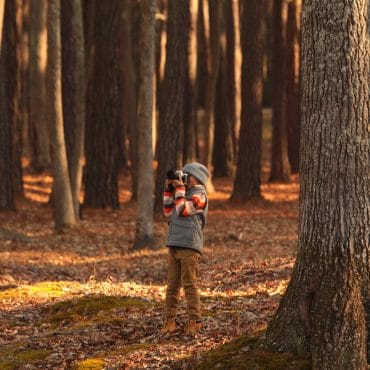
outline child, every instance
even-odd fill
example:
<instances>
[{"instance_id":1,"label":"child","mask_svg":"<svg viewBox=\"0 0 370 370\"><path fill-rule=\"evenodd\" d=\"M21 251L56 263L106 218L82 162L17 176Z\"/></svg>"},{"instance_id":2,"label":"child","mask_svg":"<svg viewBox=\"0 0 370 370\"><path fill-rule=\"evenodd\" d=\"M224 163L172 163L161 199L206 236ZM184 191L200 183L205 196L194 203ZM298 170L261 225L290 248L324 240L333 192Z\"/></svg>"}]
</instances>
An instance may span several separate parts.
<instances>
[{"instance_id":1,"label":"child","mask_svg":"<svg viewBox=\"0 0 370 370\"><path fill-rule=\"evenodd\" d=\"M208 207L207 194L205 188L209 175L207 168L200 163L194 162L183 166L183 172L188 174L187 185L183 184L182 180L166 180L166 188L164 194L164 213L166 217L170 217L167 241L168 253L168 277L166 295L166 322L161 332L173 332L176 328L175 319L181 285L184 289L187 303L187 311L189 318L185 331L189 333L195 333L201 329L200 299L196 284L199 267L199 262L203 248L203 228L206 222Z\"/></svg>"}]
</instances>

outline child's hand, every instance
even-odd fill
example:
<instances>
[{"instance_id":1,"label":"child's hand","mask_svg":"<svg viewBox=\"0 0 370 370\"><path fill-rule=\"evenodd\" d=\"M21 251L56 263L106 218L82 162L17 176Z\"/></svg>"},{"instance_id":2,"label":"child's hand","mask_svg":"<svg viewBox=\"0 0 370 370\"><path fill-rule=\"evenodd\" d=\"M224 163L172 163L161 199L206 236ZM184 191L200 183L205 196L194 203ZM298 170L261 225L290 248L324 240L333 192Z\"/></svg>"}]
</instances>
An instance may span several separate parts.
<instances>
[{"instance_id":1,"label":"child's hand","mask_svg":"<svg viewBox=\"0 0 370 370\"><path fill-rule=\"evenodd\" d=\"M184 183L180 180L171 180L171 182L170 182L173 187L184 186Z\"/></svg>"}]
</instances>

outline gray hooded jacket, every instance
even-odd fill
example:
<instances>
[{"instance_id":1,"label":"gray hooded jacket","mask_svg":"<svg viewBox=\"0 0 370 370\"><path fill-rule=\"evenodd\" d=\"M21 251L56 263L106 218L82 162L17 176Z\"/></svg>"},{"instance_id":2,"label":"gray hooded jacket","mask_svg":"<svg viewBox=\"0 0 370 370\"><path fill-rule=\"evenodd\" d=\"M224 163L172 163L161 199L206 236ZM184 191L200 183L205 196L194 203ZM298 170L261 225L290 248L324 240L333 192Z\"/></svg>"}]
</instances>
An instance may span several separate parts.
<instances>
[{"instance_id":1,"label":"gray hooded jacket","mask_svg":"<svg viewBox=\"0 0 370 370\"><path fill-rule=\"evenodd\" d=\"M167 246L172 247L190 248L195 250L202 254L203 248L203 229L206 223L208 211L208 197L205 188L201 185L197 185L197 186L185 191L185 197L187 200L191 199L192 195L201 193L205 195L206 199L206 205L202 213L184 217L185 216L178 216L175 209L174 210L171 215L169 223L169 230L167 240Z\"/></svg>"}]
</instances>

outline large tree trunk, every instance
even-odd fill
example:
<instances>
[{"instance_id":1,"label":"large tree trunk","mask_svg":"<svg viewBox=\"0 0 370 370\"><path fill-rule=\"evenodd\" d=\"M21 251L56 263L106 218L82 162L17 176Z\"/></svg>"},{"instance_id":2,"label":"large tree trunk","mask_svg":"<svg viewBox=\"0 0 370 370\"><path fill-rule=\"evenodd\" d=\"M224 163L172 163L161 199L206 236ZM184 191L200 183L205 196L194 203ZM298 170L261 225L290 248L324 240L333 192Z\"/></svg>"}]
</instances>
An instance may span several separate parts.
<instances>
[{"instance_id":1,"label":"large tree trunk","mask_svg":"<svg viewBox=\"0 0 370 370\"><path fill-rule=\"evenodd\" d=\"M141 5L142 15L140 49L141 62L140 67L140 81L138 107L138 122L139 128L138 145L139 149L138 184L137 216L136 221L136 231L134 245L134 249L138 249L153 246L153 179L153 161L152 138L153 102L153 79L155 63L154 55L155 39L155 0L142 0Z\"/></svg>"},{"instance_id":2,"label":"large tree trunk","mask_svg":"<svg viewBox=\"0 0 370 370\"><path fill-rule=\"evenodd\" d=\"M38 171L44 170L50 167L51 162L50 155L50 145L49 132L47 128L45 100L46 99L45 88L45 76L47 60L46 53L47 38L46 25L46 16L47 0L31 0L30 7L30 44L29 67L29 128L31 156L31 164L34 169Z\"/></svg>"},{"instance_id":3,"label":"large tree trunk","mask_svg":"<svg viewBox=\"0 0 370 370\"><path fill-rule=\"evenodd\" d=\"M120 36L121 40L120 44L121 48L120 52L122 57L120 63L122 70L121 72L122 76L121 82L125 97L122 103L124 114L126 120L125 124L128 130L128 135L130 143L130 158L132 185L132 198L137 200L137 186L138 176L137 172L138 160L138 153L137 138L138 134L137 123L137 106L136 71L133 60L133 49L132 44L133 40L132 35L132 6L131 2L123 1L121 4L121 32Z\"/></svg>"},{"instance_id":4,"label":"large tree trunk","mask_svg":"<svg viewBox=\"0 0 370 370\"><path fill-rule=\"evenodd\" d=\"M242 61L242 102L241 125L239 143L239 148L236 174L232 196L232 199L244 201L250 198L260 197L261 171L262 120L263 75L262 77L263 59L264 31L263 16L265 8L263 3L259 0L243 0L242 5L241 27L242 33L241 40L243 60Z\"/></svg>"},{"instance_id":5,"label":"large tree trunk","mask_svg":"<svg viewBox=\"0 0 370 370\"><path fill-rule=\"evenodd\" d=\"M272 75L273 83L273 123L271 161L271 172L269 181L274 182L290 182L290 167L287 148L287 138L285 113L285 78L284 74L285 70L286 32L287 0L274 0L273 7L273 32L274 30Z\"/></svg>"},{"instance_id":6,"label":"large tree trunk","mask_svg":"<svg viewBox=\"0 0 370 370\"><path fill-rule=\"evenodd\" d=\"M12 174L12 159L11 141L12 143L11 134L11 121L8 114L7 97L5 87L5 79L6 75L5 71L4 54L4 43L2 39L5 2L5 0L0 0L0 179L1 177L0 186L0 210L15 210Z\"/></svg>"},{"instance_id":7,"label":"large tree trunk","mask_svg":"<svg viewBox=\"0 0 370 370\"><path fill-rule=\"evenodd\" d=\"M158 141L157 152L158 166L156 178L155 195L155 210L159 213L162 209L162 196L164 188L166 172L170 169L180 168L182 164L182 153L183 131L185 90L186 74L187 43L189 12L189 0L177 1L179 0L169 0L168 7L167 39L165 73L163 83L163 88L161 97L158 127Z\"/></svg>"},{"instance_id":8,"label":"large tree trunk","mask_svg":"<svg viewBox=\"0 0 370 370\"><path fill-rule=\"evenodd\" d=\"M366 0L358 0L351 2L332 0L325 1L307 0L303 4L302 22L301 83L302 89L301 114L302 120L300 176L301 180L299 237L297 258L291 281L267 332L267 343L277 349L312 357L312 368L331 370L367 369L366 358L366 339L364 309L361 295L364 279L368 279L370 222L369 141L368 133L369 113L369 45L366 32Z\"/></svg>"},{"instance_id":9,"label":"large tree trunk","mask_svg":"<svg viewBox=\"0 0 370 370\"><path fill-rule=\"evenodd\" d=\"M88 102L86 132L86 140L85 195L84 206L98 208L110 207L114 209L119 208L118 185L118 159L119 101L119 43L117 42L119 26L119 0L110 1L96 1L94 35L95 44L94 49L94 59L88 89L92 89L88 94Z\"/></svg>"},{"instance_id":10,"label":"large tree trunk","mask_svg":"<svg viewBox=\"0 0 370 370\"><path fill-rule=\"evenodd\" d=\"M288 3L287 27L286 34L286 67L285 71L286 85L286 103L285 107L286 115L286 122L288 142L288 155L292 173L297 173L299 170L299 139L300 135L299 114L299 27L301 8L301 0L293 0Z\"/></svg>"},{"instance_id":11,"label":"large tree trunk","mask_svg":"<svg viewBox=\"0 0 370 370\"><path fill-rule=\"evenodd\" d=\"M72 195L68 170L68 165L64 134L62 105L61 66L61 47L60 24L60 0L51 0L48 2L47 21L47 29L48 33L47 50L48 59L47 74L48 108L48 120L51 127L50 133L54 182L53 185L53 197L55 226L58 231L75 223L75 218Z\"/></svg>"},{"instance_id":12,"label":"large tree trunk","mask_svg":"<svg viewBox=\"0 0 370 370\"><path fill-rule=\"evenodd\" d=\"M11 160L14 196L23 196L23 187L21 163L22 147L22 131L21 108L21 42L22 20L22 4L20 0L5 1L4 32L3 39L4 43L3 58L5 72L6 100L6 104L8 111L8 116L11 123L12 153Z\"/></svg>"}]
</instances>

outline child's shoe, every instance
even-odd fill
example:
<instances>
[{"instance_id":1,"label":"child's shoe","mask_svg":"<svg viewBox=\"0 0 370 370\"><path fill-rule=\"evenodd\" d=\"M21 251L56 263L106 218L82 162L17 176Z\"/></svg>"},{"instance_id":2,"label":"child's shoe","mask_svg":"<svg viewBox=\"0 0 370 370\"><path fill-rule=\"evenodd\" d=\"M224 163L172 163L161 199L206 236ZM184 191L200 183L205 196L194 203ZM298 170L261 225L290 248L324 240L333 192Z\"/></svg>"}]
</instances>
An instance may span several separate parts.
<instances>
[{"instance_id":1,"label":"child's shoe","mask_svg":"<svg viewBox=\"0 0 370 370\"><path fill-rule=\"evenodd\" d=\"M191 321L190 319L184 330L186 334L187 333L190 334L194 334L198 332L202 328L202 324L201 320L196 320L192 319Z\"/></svg>"},{"instance_id":2,"label":"child's shoe","mask_svg":"<svg viewBox=\"0 0 370 370\"><path fill-rule=\"evenodd\" d=\"M171 333L175 331L176 329L176 323L174 319L167 319L165 323L161 330L162 335L163 334L167 333Z\"/></svg>"}]
</instances>

